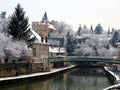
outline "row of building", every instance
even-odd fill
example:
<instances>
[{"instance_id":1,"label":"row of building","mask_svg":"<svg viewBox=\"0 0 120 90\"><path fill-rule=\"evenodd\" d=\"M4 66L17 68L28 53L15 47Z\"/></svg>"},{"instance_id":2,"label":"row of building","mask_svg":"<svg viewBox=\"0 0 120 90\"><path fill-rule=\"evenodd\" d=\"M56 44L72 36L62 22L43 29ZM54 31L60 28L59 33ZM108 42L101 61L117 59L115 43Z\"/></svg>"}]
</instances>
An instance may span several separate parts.
<instances>
[{"instance_id":1,"label":"row of building","mask_svg":"<svg viewBox=\"0 0 120 90\"><path fill-rule=\"evenodd\" d=\"M49 37L49 33L54 32L58 32L57 28L54 25L57 23L53 22L52 23L48 21L47 13L45 12L44 16L43 16L41 21L33 21L32 23L32 27L31 31L33 36L35 37L35 41L33 43L31 60L30 58L29 62L31 63L32 71L33 72L45 71L49 71L51 68L53 64L50 63L50 59L55 58L61 57L65 57L66 55L66 50L64 46L64 38L51 38ZM4 26L4 24L9 22L10 19L4 17L5 13L2 13L1 16L0 25L0 29L3 30Z\"/></svg>"},{"instance_id":2,"label":"row of building","mask_svg":"<svg viewBox=\"0 0 120 90\"><path fill-rule=\"evenodd\" d=\"M42 19L42 21L38 22L34 21L36 22L32 22L32 32L34 32L34 37L35 35L36 39L33 45L33 60L32 65L33 63L32 67L34 70L32 71L38 70L38 67L40 71L49 71L51 67L52 64L50 64L50 60L51 58L55 58L66 56L66 51L64 45L64 38L51 38L47 35L50 35L48 34L52 32L56 32L58 31L52 23L48 21L47 15L46 11ZM36 32L36 36L35 34ZM41 65L38 65L39 64Z\"/></svg>"}]
</instances>

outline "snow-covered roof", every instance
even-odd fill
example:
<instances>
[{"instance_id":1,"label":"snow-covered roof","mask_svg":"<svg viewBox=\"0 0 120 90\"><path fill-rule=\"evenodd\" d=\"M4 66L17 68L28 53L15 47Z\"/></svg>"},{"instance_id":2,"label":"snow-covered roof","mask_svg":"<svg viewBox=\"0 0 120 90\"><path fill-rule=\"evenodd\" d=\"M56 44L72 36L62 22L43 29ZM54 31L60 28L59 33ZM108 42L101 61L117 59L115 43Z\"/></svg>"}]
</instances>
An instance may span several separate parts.
<instances>
[{"instance_id":1,"label":"snow-covered roof","mask_svg":"<svg viewBox=\"0 0 120 90\"><path fill-rule=\"evenodd\" d=\"M32 34L34 35L35 39L34 43L43 43L41 41L41 37L33 30L31 30Z\"/></svg>"},{"instance_id":2,"label":"snow-covered roof","mask_svg":"<svg viewBox=\"0 0 120 90\"><path fill-rule=\"evenodd\" d=\"M120 42L117 42L116 45L120 45Z\"/></svg>"},{"instance_id":3,"label":"snow-covered roof","mask_svg":"<svg viewBox=\"0 0 120 90\"><path fill-rule=\"evenodd\" d=\"M65 53L66 51L65 52L65 47L61 47L60 49L60 53Z\"/></svg>"},{"instance_id":4,"label":"snow-covered roof","mask_svg":"<svg viewBox=\"0 0 120 90\"><path fill-rule=\"evenodd\" d=\"M52 53L65 53L66 51L65 52L65 47L53 47L49 46L49 52Z\"/></svg>"},{"instance_id":5,"label":"snow-covered roof","mask_svg":"<svg viewBox=\"0 0 120 90\"><path fill-rule=\"evenodd\" d=\"M52 24L49 24L48 28L53 30L57 30L56 29Z\"/></svg>"},{"instance_id":6,"label":"snow-covered roof","mask_svg":"<svg viewBox=\"0 0 120 90\"><path fill-rule=\"evenodd\" d=\"M50 45L49 47L49 52L52 53L58 53L59 52L59 48L52 48Z\"/></svg>"}]
</instances>

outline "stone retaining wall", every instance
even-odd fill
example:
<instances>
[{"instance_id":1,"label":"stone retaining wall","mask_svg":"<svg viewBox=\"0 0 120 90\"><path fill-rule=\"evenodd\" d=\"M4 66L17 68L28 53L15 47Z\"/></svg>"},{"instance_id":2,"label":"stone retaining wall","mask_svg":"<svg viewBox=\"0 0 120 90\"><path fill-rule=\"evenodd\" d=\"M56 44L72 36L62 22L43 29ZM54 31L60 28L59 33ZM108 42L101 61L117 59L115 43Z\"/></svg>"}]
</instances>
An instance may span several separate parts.
<instances>
[{"instance_id":1,"label":"stone retaining wall","mask_svg":"<svg viewBox=\"0 0 120 90\"><path fill-rule=\"evenodd\" d=\"M18 64L20 65L16 64L4 64L3 66L3 63L0 67L0 77L9 77L13 76L26 74L30 73L29 66L29 64Z\"/></svg>"}]
</instances>

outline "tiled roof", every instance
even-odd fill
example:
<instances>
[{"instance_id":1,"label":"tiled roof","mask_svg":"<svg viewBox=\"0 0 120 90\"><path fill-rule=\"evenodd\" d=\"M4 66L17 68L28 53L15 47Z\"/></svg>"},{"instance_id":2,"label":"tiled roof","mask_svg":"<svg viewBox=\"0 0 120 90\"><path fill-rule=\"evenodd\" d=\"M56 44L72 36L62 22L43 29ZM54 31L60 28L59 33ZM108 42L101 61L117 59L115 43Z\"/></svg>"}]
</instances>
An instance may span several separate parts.
<instances>
[{"instance_id":1,"label":"tiled roof","mask_svg":"<svg viewBox=\"0 0 120 90\"><path fill-rule=\"evenodd\" d=\"M48 38L48 41L49 45L54 46L64 46L64 38Z\"/></svg>"}]
</instances>

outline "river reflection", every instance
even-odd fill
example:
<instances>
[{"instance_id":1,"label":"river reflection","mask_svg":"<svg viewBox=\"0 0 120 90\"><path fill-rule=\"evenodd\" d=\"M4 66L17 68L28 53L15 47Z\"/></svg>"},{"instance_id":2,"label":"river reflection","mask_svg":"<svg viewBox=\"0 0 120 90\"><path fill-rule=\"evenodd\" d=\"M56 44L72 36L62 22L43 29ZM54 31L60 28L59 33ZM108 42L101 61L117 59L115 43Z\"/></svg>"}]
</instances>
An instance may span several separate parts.
<instances>
[{"instance_id":1,"label":"river reflection","mask_svg":"<svg viewBox=\"0 0 120 90\"><path fill-rule=\"evenodd\" d=\"M71 69L73 70L68 71L63 74L56 75L49 78L40 78L40 80L36 80L32 81L33 80L26 81L23 83L16 84L6 85L2 87L0 87L0 90L103 90L101 89L105 88L109 86L109 83L102 69L94 68L74 68L76 69Z\"/></svg>"}]
</instances>

